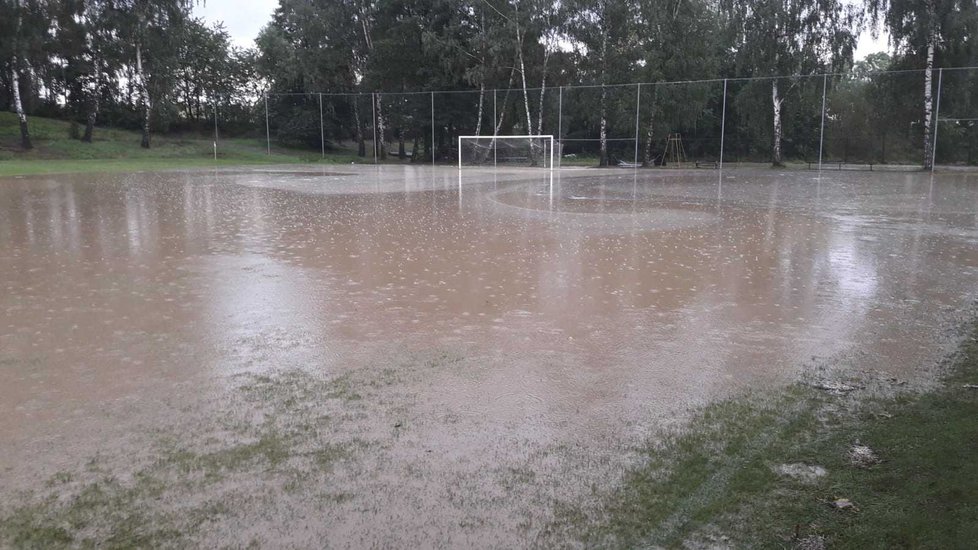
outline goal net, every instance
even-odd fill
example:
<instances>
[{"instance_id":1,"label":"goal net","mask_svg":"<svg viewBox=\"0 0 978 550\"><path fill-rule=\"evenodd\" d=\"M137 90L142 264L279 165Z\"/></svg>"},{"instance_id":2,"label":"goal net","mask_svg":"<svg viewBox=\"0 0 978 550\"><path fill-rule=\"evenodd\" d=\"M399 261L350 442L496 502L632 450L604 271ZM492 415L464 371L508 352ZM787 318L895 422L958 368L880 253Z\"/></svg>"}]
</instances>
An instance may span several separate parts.
<instances>
[{"instance_id":1,"label":"goal net","mask_svg":"<svg viewBox=\"0 0 978 550\"><path fill-rule=\"evenodd\" d=\"M554 140L552 135L500 136L459 136L458 150L460 170L463 166L503 167L535 167L553 169L554 163Z\"/></svg>"}]
</instances>

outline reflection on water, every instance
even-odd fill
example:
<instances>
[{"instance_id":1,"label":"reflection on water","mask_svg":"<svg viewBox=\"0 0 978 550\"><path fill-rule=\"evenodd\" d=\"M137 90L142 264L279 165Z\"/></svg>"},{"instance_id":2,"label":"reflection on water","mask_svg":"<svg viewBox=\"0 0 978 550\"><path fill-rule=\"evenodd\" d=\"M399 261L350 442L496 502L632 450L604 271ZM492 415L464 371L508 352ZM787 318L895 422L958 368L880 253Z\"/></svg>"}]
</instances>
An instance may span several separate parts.
<instances>
[{"instance_id":1,"label":"reflection on water","mask_svg":"<svg viewBox=\"0 0 978 550\"><path fill-rule=\"evenodd\" d=\"M125 351L114 324L126 317L128 329L147 326L205 354L219 355L223 338L260 318L269 326L287 326L328 339L412 338L433 344L453 334L489 347L518 346L529 352L548 352L546 340L519 338L525 331L552 333L583 340L582 349L624 352L692 343L699 336L721 331L720 347L760 334L785 345L754 350L774 363L843 350L867 323L866 313L925 298L958 305L970 288L975 261L975 188L968 175L939 176L937 181L915 174L825 176L727 173L723 204L714 200L719 183L710 172L682 176L640 171L457 174L450 170L359 168L356 174L271 170L118 176L38 178L7 181L0 188L0 249L5 356L44 353L43 369L63 379L67 367L47 354L73 340L115 354ZM741 377L782 378L784 373L727 360L723 368ZM15 408L27 395L7 371L3 404ZM680 337L675 328L696 318L696 329ZM890 369L912 368L908 361L884 361ZM895 330L907 321L893 310Z\"/></svg>"},{"instance_id":2,"label":"reflection on water","mask_svg":"<svg viewBox=\"0 0 978 550\"><path fill-rule=\"evenodd\" d=\"M741 388L793 381L819 360L859 354L859 367L912 379L918 366L943 352L939 339L947 311L973 297L978 266L978 183L969 175L787 173L768 171L689 172L604 170L466 172L430 167L351 167L343 173L276 169L155 174L41 177L0 180L0 450L0 463L18 459L18 443L44 435L65 436L77 422L90 422L101 404L186 382L278 368L349 370L381 368L372 352L392 344L407 349L459 349L488 368L415 381L411 401L399 404L419 414L457 413L480 433L549 440L636 436L617 432L684 405L705 402ZM485 450L472 442L472 457Z\"/></svg>"}]
</instances>

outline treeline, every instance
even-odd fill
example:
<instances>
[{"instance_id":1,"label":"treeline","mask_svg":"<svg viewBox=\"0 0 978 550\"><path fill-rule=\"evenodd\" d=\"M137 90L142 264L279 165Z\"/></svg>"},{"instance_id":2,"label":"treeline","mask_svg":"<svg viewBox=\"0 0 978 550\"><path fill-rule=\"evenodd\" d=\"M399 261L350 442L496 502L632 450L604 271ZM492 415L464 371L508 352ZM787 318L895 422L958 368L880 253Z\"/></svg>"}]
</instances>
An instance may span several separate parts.
<instances>
[{"instance_id":1,"label":"treeline","mask_svg":"<svg viewBox=\"0 0 978 550\"><path fill-rule=\"evenodd\" d=\"M0 104L17 113L21 122L22 148L32 147L26 114L64 118L79 122L79 138L86 142L92 139L97 123L142 130L142 147L151 147L150 132L197 129L213 118L215 105L226 123L245 129L252 127L252 103L261 93L260 76L256 71L255 51L231 47L228 34L221 26L209 27L190 16L193 3L188 0L2 0L0 7L0 57L4 78L0 79Z\"/></svg>"},{"instance_id":2,"label":"treeline","mask_svg":"<svg viewBox=\"0 0 978 550\"><path fill-rule=\"evenodd\" d=\"M20 113L48 113L84 122L88 138L96 121L142 128L145 147L151 130L203 128L217 107L221 125L231 132L264 134L266 108L270 138L280 143L317 149L340 141L357 143L359 155L397 156L415 161L453 158L455 135L560 133L565 151L596 155L602 165L620 159L651 163L661 158L667 136L680 135L689 157L717 158L722 126L727 156L747 160L813 159L824 146L824 158L852 162L913 161L928 165L938 127L935 110L938 85L946 111L964 120L975 88L970 71L942 75L933 68L974 65L978 11L973 0L868 0L862 5L829 0L282 0L251 51L232 48L222 28L209 28L191 17L192 2L177 0L3 0L1 52L5 71L0 99ZM976 139L970 121L940 124L941 157L971 163ZM860 32L888 31L895 56L877 55L855 64L852 52ZM620 86L621 82L671 83L692 80L696 83ZM425 90L451 91L432 95L410 93ZM25 117L24 145L29 146Z\"/></svg>"}]
</instances>

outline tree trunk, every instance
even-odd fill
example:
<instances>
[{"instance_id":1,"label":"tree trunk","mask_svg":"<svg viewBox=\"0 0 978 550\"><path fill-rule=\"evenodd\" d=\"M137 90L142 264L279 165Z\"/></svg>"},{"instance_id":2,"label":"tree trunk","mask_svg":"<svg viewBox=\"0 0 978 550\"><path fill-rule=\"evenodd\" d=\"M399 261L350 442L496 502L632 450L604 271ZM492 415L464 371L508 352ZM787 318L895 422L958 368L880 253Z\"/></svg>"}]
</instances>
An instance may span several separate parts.
<instances>
[{"instance_id":1,"label":"tree trunk","mask_svg":"<svg viewBox=\"0 0 978 550\"><path fill-rule=\"evenodd\" d=\"M776 167L784 166L782 155L782 125L781 114L783 99L779 94L778 82L776 78L772 82L773 131L772 160L772 165Z\"/></svg>"},{"instance_id":2,"label":"tree trunk","mask_svg":"<svg viewBox=\"0 0 978 550\"><path fill-rule=\"evenodd\" d=\"M92 142L95 123L96 121L99 108L99 96L101 77L100 60L95 56L93 60L94 79L89 90L88 107L85 130L81 141L88 143Z\"/></svg>"},{"instance_id":3,"label":"tree trunk","mask_svg":"<svg viewBox=\"0 0 978 550\"><path fill-rule=\"evenodd\" d=\"M924 122L923 126L924 138L924 152L923 167L928 170L932 168L933 133L932 129L933 125L933 95L932 91L933 83L933 70L935 50L936 34L933 28L934 25L933 20L934 16L932 10L929 10L931 19L929 23L931 29L928 35L927 52L924 85Z\"/></svg>"},{"instance_id":4,"label":"tree trunk","mask_svg":"<svg viewBox=\"0 0 978 550\"><path fill-rule=\"evenodd\" d=\"M21 137L21 144L23 149L28 150L32 149L32 143L30 138L27 118L23 108L20 91L20 85L19 76L17 68L18 62L16 55L11 59L11 89L14 109L18 118Z\"/></svg>"},{"instance_id":5,"label":"tree trunk","mask_svg":"<svg viewBox=\"0 0 978 550\"><path fill-rule=\"evenodd\" d=\"M23 104L20 92L20 83L18 67L18 41L21 25L21 13L20 15L21 4L19 0L15 4L15 8L17 13L14 34L11 41L13 53L11 57L11 86L13 106L18 119L21 137L21 144L23 149L28 150L33 148L30 137L28 123L26 115L24 111Z\"/></svg>"},{"instance_id":6,"label":"tree trunk","mask_svg":"<svg viewBox=\"0 0 978 550\"><path fill-rule=\"evenodd\" d=\"M421 160L419 156L420 142L420 134L415 133L412 144L412 150L411 163L419 162Z\"/></svg>"},{"instance_id":7,"label":"tree trunk","mask_svg":"<svg viewBox=\"0 0 978 550\"><path fill-rule=\"evenodd\" d=\"M405 139L405 132L402 128L397 130L398 138L398 158L402 160L406 158Z\"/></svg>"},{"instance_id":8,"label":"tree trunk","mask_svg":"<svg viewBox=\"0 0 978 550\"><path fill-rule=\"evenodd\" d=\"M381 160L386 160L387 154L385 136L385 123L384 119L381 95L379 92L376 96L377 124L377 130L378 158Z\"/></svg>"},{"instance_id":9,"label":"tree trunk","mask_svg":"<svg viewBox=\"0 0 978 550\"><path fill-rule=\"evenodd\" d=\"M476 128L475 135L481 135L482 122L484 105L485 85L484 81L480 83L480 87L478 103L477 118L477 123Z\"/></svg>"},{"instance_id":10,"label":"tree trunk","mask_svg":"<svg viewBox=\"0 0 978 550\"><path fill-rule=\"evenodd\" d=\"M92 143L93 139L94 128L97 116L97 106L89 110L86 117L86 123L84 132L81 141L87 143Z\"/></svg>"},{"instance_id":11,"label":"tree trunk","mask_svg":"<svg viewBox=\"0 0 978 550\"><path fill-rule=\"evenodd\" d=\"M600 99L600 127L599 136L600 142L599 165L603 167L608 166L609 162L607 146L607 109L606 102L607 91L605 87L607 76L606 72L607 54L608 31L602 27L601 66L601 83L602 85Z\"/></svg>"},{"instance_id":12,"label":"tree trunk","mask_svg":"<svg viewBox=\"0 0 978 550\"><path fill-rule=\"evenodd\" d=\"M654 166L653 151L653 147L655 115L655 108L654 104L649 116L647 131L646 136L646 141L642 165L644 167Z\"/></svg>"},{"instance_id":13,"label":"tree trunk","mask_svg":"<svg viewBox=\"0 0 978 550\"><path fill-rule=\"evenodd\" d=\"M357 153L358 157L365 157L366 153L365 145L365 141L362 122L360 118L359 105L359 98L354 96L353 103L353 114L355 126L355 138L357 142Z\"/></svg>"},{"instance_id":14,"label":"tree trunk","mask_svg":"<svg viewBox=\"0 0 978 550\"><path fill-rule=\"evenodd\" d=\"M503 107L498 113L498 120L493 120L494 124L493 137L490 143L490 147L486 149L481 161L481 162L485 162L491 152L495 150L496 144L495 136L498 136L505 117L506 107L515 74L516 67L514 62L509 78L502 103Z\"/></svg>"},{"instance_id":15,"label":"tree trunk","mask_svg":"<svg viewBox=\"0 0 978 550\"><path fill-rule=\"evenodd\" d=\"M607 146L607 124L606 101L606 88L602 85L600 99L600 124L599 135L600 143L599 166L604 167L609 165L609 162Z\"/></svg>"},{"instance_id":16,"label":"tree trunk","mask_svg":"<svg viewBox=\"0 0 978 550\"><path fill-rule=\"evenodd\" d=\"M530 110L529 94L527 86L526 76L523 52L522 36L518 22L516 25L516 31L518 59L524 102L526 121L526 134L531 134L533 125ZM530 166L536 166L537 162L536 157L535 144L531 139L529 148Z\"/></svg>"},{"instance_id":17,"label":"tree trunk","mask_svg":"<svg viewBox=\"0 0 978 550\"><path fill-rule=\"evenodd\" d=\"M142 64L141 46L138 42L136 45L136 64L137 78L140 97L143 109L143 119L142 130L141 147L146 149L150 148L150 118L151 108L149 95Z\"/></svg>"},{"instance_id":18,"label":"tree trunk","mask_svg":"<svg viewBox=\"0 0 978 550\"><path fill-rule=\"evenodd\" d=\"M541 85L539 103L537 125L536 131L537 135L542 135L543 131L544 104L547 78L547 72L548 62L550 54L549 47L545 45L544 60L543 58L542 70Z\"/></svg>"}]
</instances>

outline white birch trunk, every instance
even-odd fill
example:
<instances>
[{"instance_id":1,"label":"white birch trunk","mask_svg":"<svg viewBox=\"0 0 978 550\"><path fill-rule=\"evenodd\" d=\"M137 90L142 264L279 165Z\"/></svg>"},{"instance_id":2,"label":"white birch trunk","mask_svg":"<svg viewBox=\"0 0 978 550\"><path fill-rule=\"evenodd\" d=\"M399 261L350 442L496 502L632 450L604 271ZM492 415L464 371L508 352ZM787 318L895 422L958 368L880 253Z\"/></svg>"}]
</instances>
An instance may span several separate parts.
<instances>
[{"instance_id":1,"label":"white birch trunk","mask_svg":"<svg viewBox=\"0 0 978 550\"><path fill-rule=\"evenodd\" d=\"M485 155L482 159L483 163L487 159L490 152L495 149L496 143L495 136L498 136L502 125L503 124L509 95L512 88L516 68L515 62L509 76L508 82L502 103L503 107L498 113L498 120L493 121L494 123L493 137L490 143L490 147L486 151Z\"/></svg>"},{"instance_id":2,"label":"white birch trunk","mask_svg":"<svg viewBox=\"0 0 978 550\"><path fill-rule=\"evenodd\" d=\"M365 145L365 141L362 122L360 118L359 105L359 96L353 96L353 114L355 129L355 140L356 138L358 148L357 153L359 157L365 157L366 152Z\"/></svg>"},{"instance_id":3,"label":"white birch trunk","mask_svg":"<svg viewBox=\"0 0 978 550\"><path fill-rule=\"evenodd\" d=\"M520 72L526 121L526 134L531 134L533 126L530 110L530 103L528 90L523 52L523 44L522 37L518 22L516 28L519 70ZM531 140L529 150L530 162L531 166L535 166L537 154L535 148L535 142Z\"/></svg>"},{"instance_id":4,"label":"white birch trunk","mask_svg":"<svg viewBox=\"0 0 978 550\"><path fill-rule=\"evenodd\" d=\"M21 137L21 144L23 149L27 150L32 149L32 143L30 137L27 117L24 111L20 91L20 83L18 65L18 41L21 25L21 2L18 0L14 4L17 11L16 22L12 44L13 55L11 57L11 82L13 106L18 119Z\"/></svg>"},{"instance_id":5,"label":"white birch trunk","mask_svg":"<svg viewBox=\"0 0 978 550\"><path fill-rule=\"evenodd\" d=\"M654 165L653 153L655 116L656 111L657 87L654 88L652 103L650 110L646 135L646 141L642 165L644 167L648 167Z\"/></svg>"},{"instance_id":6,"label":"white birch trunk","mask_svg":"<svg viewBox=\"0 0 978 550\"><path fill-rule=\"evenodd\" d=\"M606 104L606 88L602 85L600 100L600 128L599 132L600 148L600 153L599 166L608 166L609 162L607 147L607 127Z\"/></svg>"},{"instance_id":7,"label":"white birch trunk","mask_svg":"<svg viewBox=\"0 0 978 550\"><path fill-rule=\"evenodd\" d=\"M383 111L383 107L381 93L376 95L377 121L377 134L376 138L378 141L378 153L379 159L384 160L387 158L387 154L385 136L385 123Z\"/></svg>"},{"instance_id":8,"label":"white birch trunk","mask_svg":"<svg viewBox=\"0 0 978 550\"><path fill-rule=\"evenodd\" d=\"M475 135L481 135L484 104L485 86L484 81L480 83L480 88L478 101L477 122L476 130Z\"/></svg>"},{"instance_id":9,"label":"white birch trunk","mask_svg":"<svg viewBox=\"0 0 978 550\"><path fill-rule=\"evenodd\" d=\"M930 169L932 165L933 129L933 71L936 37L932 26L928 38L926 64L924 79L924 122L923 126L924 138L924 154L923 165L925 169Z\"/></svg>"},{"instance_id":10,"label":"white birch trunk","mask_svg":"<svg viewBox=\"0 0 978 550\"><path fill-rule=\"evenodd\" d=\"M549 42L545 47L544 57L542 65L542 69L541 86L539 102L536 135L543 135L543 130L544 104L546 88L548 63L550 55L550 47Z\"/></svg>"},{"instance_id":11,"label":"white birch trunk","mask_svg":"<svg viewBox=\"0 0 978 550\"><path fill-rule=\"evenodd\" d=\"M607 146L607 116L606 107L607 91L604 85L607 77L605 68L607 60L607 49L608 33L607 29L602 28L601 67L601 80L602 86L600 100L600 126L599 137L600 143L599 166L608 166L609 162Z\"/></svg>"},{"instance_id":12,"label":"white birch trunk","mask_svg":"<svg viewBox=\"0 0 978 550\"><path fill-rule=\"evenodd\" d=\"M782 149L782 124L781 115L783 99L779 94L778 82L776 78L772 82L772 97L773 119L773 134L772 157L772 164L775 166L783 166Z\"/></svg>"},{"instance_id":13,"label":"white birch trunk","mask_svg":"<svg viewBox=\"0 0 978 550\"><path fill-rule=\"evenodd\" d=\"M14 108L16 114L19 122L22 148L26 150L32 149L32 144L29 133L28 121L24 111L20 91L20 86L18 68L18 57L14 55L11 61L11 83Z\"/></svg>"}]
</instances>

